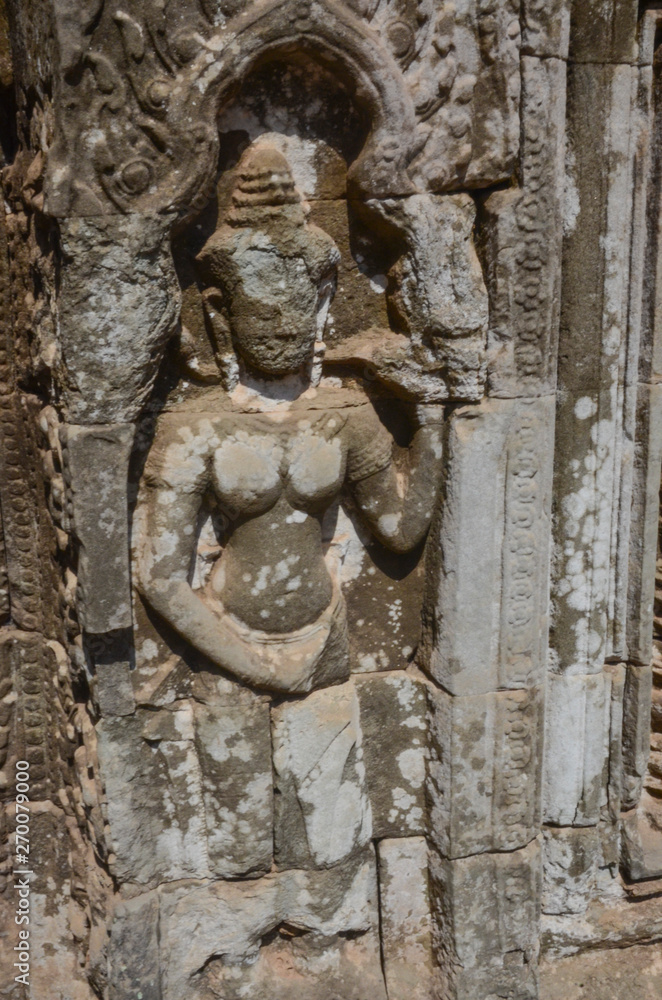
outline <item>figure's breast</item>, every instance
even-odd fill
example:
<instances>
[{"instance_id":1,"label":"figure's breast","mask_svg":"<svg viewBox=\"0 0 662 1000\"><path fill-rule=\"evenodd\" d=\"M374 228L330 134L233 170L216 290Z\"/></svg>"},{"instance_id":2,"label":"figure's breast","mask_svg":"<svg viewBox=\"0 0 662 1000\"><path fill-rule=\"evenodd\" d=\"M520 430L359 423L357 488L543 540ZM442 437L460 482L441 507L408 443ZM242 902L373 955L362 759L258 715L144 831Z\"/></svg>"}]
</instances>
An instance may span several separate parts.
<instances>
[{"instance_id":1,"label":"figure's breast","mask_svg":"<svg viewBox=\"0 0 662 1000\"><path fill-rule=\"evenodd\" d=\"M346 450L341 433L342 419L336 415L319 415L314 420L290 418L271 427L265 426L266 420L234 430L220 442L214 454L213 467L214 487L219 498L230 514L256 516L268 509L283 495L294 508L313 513L332 501L341 487L345 476Z\"/></svg>"},{"instance_id":2,"label":"figure's breast","mask_svg":"<svg viewBox=\"0 0 662 1000\"><path fill-rule=\"evenodd\" d=\"M231 515L257 515L270 508L280 497L283 486L281 472L284 451L277 434L262 433L248 429L238 429L226 437L216 449L213 461L213 474L214 486L218 496Z\"/></svg>"}]
</instances>

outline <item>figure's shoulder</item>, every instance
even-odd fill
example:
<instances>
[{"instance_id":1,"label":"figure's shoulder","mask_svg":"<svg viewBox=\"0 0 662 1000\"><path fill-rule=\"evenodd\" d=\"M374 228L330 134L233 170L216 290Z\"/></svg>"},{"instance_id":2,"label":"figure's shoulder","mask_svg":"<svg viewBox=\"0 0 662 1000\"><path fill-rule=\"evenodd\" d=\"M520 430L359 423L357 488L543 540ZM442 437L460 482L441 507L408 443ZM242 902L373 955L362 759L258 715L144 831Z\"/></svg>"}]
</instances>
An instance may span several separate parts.
<instances>
[{"instance_id":1,"label":"figure's shoulder","mask_svg":"<svg viewBox=\"0 0 662 1000\"><path fill-rule=\"evenodd\" d=\"M227 394L218 387L207 387L214 390L194 395L184 399L170 400L157 417L150 454L155 461L166 452L176 449L179 460L184 460L190 455L203 456L216 446L220 438L224 436L231 411L227 401Z\"/></svg>"},{"instance_id":2,"label":"figure's shoulder","mask_svg":"<svg viewBox=\"0 0 662 1000\"><path fill-rule=\"evenodd\" d=\"M159 422L178 424L191 423L205 419L220 417L233 411L232 399L223 386L219 385L187 387L185 392L176 391L167 399L159 416Z\"/></svg>"}]
</instances>

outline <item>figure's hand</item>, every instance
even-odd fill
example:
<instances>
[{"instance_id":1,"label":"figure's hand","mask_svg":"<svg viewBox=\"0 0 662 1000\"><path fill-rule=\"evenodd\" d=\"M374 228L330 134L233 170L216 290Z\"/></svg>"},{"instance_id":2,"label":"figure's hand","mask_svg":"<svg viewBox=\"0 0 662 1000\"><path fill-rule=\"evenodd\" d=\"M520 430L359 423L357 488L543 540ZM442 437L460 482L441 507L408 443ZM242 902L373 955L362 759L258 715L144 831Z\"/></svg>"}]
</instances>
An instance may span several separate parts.
<instances>
[{"instance_id":1,"label":"figure's hand","mask_svg":"<svg viewBox=\"0 0 662 1000\"><path fill-rule=\"evenodd\" d=\"M368 380L379 379L388 372L395 362L405 364L411 341L405 336L385 329L371 328L345 340L326 351L325 361L335 364L354 364L363 365L362 376Z\"/></svg>"},{"instance_id":2,"label":"figure's hand","mask_svg":"<svg viewBox=\"0 0 662 1000\"><path fill-rule=\"evenodd\" d=\"M325 362L333 364L348 364L359 366L361 374L367 381L379 381L399 397L418 403L440 403L449 397L444 379L439 378L439 370L431 370L429 365L439 365L427 357L426 348L413 346L408 337L386 329L372 328L346 340L326 351Z\"/></svg>"}]
</instances>

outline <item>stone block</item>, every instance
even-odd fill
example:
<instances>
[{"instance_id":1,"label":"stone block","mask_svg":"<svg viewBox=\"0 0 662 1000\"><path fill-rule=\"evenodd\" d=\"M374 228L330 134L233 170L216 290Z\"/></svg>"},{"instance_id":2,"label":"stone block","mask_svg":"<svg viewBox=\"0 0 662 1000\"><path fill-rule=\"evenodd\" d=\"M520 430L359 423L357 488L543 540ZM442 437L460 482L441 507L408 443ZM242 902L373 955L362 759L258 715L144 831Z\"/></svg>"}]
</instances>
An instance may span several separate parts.
<instances>
[{"instance_id":1,"label":"stone block","mask_svg":"<svg viewBox=\"0 0 662 1000\"><path fill-rule=\"evenodd\" d=\"M151 390L166 343L175 330L179 309L179 289L170 250L170 215L108 215L94 214L84 218L60 219L60 233L63 262L58 312L63 361L68 373L63 389L68 421L72 424L127 424L135 419Z\"/></svg>"},{"instance_id":2,"label":"stone block","mask_svg":"<svg viewBox=\"0 0 662 1000\"><path fill-rule=\"evenodd\" d=\"M630 533L628 605L626 641L629 661L643 665L650 663L653 626L653 609L659 514L660 468L662 461L662 385L639 385L634 458L634 479L630 520Z\"/></svg>"},{"instance_id":3,"label":"stone block","mask_svg":"<svg viewBox=\"0 0 662 1000\"><path fill-rule=\"evenodd\" d=\"M373 838L409 837L424 833L426 828L425 784L427 752L427 694L425 684L401 672L395 673L359 676L355 680L360 709L361 726L363 733L363 755L368 793L372 812Z\"/></svg>"},{"instance_id":4,"label":"stone block","mask_svg":"<svg viewBox=\"0 0 662 1000\"><path fill-rule=\"evenodd\" d=\"M636 324L630 308L638 293L630 291L631 244L621 234L630 231L637 203L633 152L640 144L640 119L634 112L640 71L627 64L592 65L575 63L568 68L566 181L567 187L558 377L560 391L556 419L555 484L556 523L552 600L551 657L555 668L581 674L601 671L606 656L624 656L622 626L625 586L628 521L628 439L632 432L629 411L630 387L636 379L636 345L627 341ZM645 163L637 161L637 174L645 173Z\"/></svg>"},{"instance_id":5,"label":"stone block","mask_svg":"<svg viewBox=\"0 0 662 1000\"><path fill-rule=\"evenodd\" d=\"M522 22L523 26L522 43L522 53L537 56L567 59L570 37L570 20L572 0L522 0Z\"/></svg>"},{"instance_id":6,"label":"stone block","mask_svg":"<svg viewBox=\"0 0 662 1000\"><path fill-rule=\"evenodd\" d=\"M349 641L350 665L352 673L368 673L404 669L421 639L421 608L425 583L425 560L418 549L404 555L390 552L372 537L354 511L335 504L327 513L324 522L325 540L329 541L326 559L332 573L337 573L341 582L347 613ZM398 424L404 427L405 414L397 414ZM389 416L394 416L393 407L389 407Z\"/></svg>"},{"instance_id":7,"label":"stone block","mask_svg":"<svg viewBox=\"0 0 662 1000\"><path fill-rule=\"evenodd\" d=\"M501 854L484 854L452 861L432 856L430 869L433 918L435 922L434 943L439 970L439 995L457 1000L473 1000L477 997L501 997L516 996L525 1000L535 1000L540 898L540 849L536 841L525 849Z\"/></svg>"},{"instance_id":8,"label":"stone block","mask_svg":"<svg viewBox=\"0 0 662 1000\"><path fill-rule=\"evenodd\" d=\"M600 837L597 827L572 828L547 828L543 831L542 848L543 880L542 912L549 915L582 914L586 912L595 888L596 872L602 860L602 853Z\"/></svg>"},{"instance_id":9,"label":"stone block","mask_svg":"<svg viewBox=\"0 0 662 1000\"><path fill-rule=\"evenodd\" d=\"M91 693L101 715L105 717L131 715L135 709L135 703L132 678L133 644L133 630L126 628L107 633L95 634L85 634L83 642L88 666L91 674Z\"/></svg>"},{"instance_id":10,"label":"stone block","mask_svg":"<svg viewBox=\"0 0 662 1000\"><path fill-rule=\"evenodd\" d=\"M350 682L317 691L302 699L283 702L272 710L272 735L275 790L275 848L277 865L281 868L303 868L335 864L366 845L372 834L371 808L366 787L359 705L354 684Z\"/></svg>"},{"instance_id":11,"label":"stone block","mask_svg":"<svg viewBox=\"0 0 662 1000\"><path fill-rule=\"evenodd\" d=\"M404 252L390 271L391 282L386 292L389 309L400 329L407 332L409 341L390 331L366 331L339 343L326 357L334 363L361 362L372 365L379 380L399 396L420 402L477 401L483 396L486 371L485 345L488 322L488 299L483 276L473 239L477 207L467 194L440 196L417 194L405 199L372 200L360 209L382 240L391 240L394 232L399 232L405 241ZM420 295L420 287L426 287L425 297Z\"/></svg>"},{"instance_id":12,"label":"stone block","mask_svg":"<svg viewBox=\"0 0 662 1000\"><path fill-rule=\"evenodd\" d=\"M195 885L164 886L160 892L159 934L161 954L163 1000L203 1000L214 993L235 1000L250 994L251 1000L308 1000L313 996L326 1000L339 996L352 1000L386 1000L379 949L375 855L370 849L357 858L326 871L288 870L252 880Z\"/></svg>"},{"instance_id":13,"label":"stone block","mask_svg":"<svg viewBox=\"0 0 662 1000\"><path fill-rule=\"evenodd\" d=\"M15 793L15 765L17 760L26 760L30 766L30 794L32 800L45 801L57 796L68 767L68 751L73 757L73 750L63 738L62 711L57 680L58 664L52 646L40 634L7 628L0 631L0 687L2 694L0 705L0 800L13 800Z\"/></svg>"},{"instance_id":14,"label":"stone block","mask_svg":"<svg viewBox=\"0 0 662 1000\"><path fill-rule=\"evenodd\" d=\"M605 763L608 759L609 741L609 688L604 673L586 676L550 675L547 687L543 776L543 818L545 822L563 826L588 826L597 824L606 789Z\"/></svg>"},{"instance_id":15,"label":"stone block","mask_svg":"<svg viewBox=\"0 0 662 1000\"><path fill-rule=\"evenodd\" d=\"M430 1000L433 976L432 934L428 880L428 847L424 836L380 840L377 845L379 872L381 939L386 983L389 1000Z\"/></svg>"},{"instance_id":16,"label":"stone block","mask_svg":"<svg viewBox=\"0 0 662 1000\"><path fill-rule=\"evenodd\" d=\"M110 836L117 877L151 886L167 879L221 875L228 877L270 870L272 861L272 787L268 701L242 689L206 704L183 702L161 711L138 710L134 716L102 720L98 727L100 772L106 791Z\"/></svg>"},{"instance_id":17,"label":"stone block","mask_svg":"<svg viewBox=\"0 0 662 1000\"><path fill-rule=\"evenodd\" d=\"M568 65L567 90L567 141L563 268L564 273L559 345L558 385L574 399L608 389L625 377L624 348L627 333L629 306L628 281L630 262L630 244L621 234L630 231L633 209L632 113L638 84L638 70L628 65L576 65ZM636 368L627 373L629 379L636 379ZM587 133L594 137L591 143L585 142ZM571 409L575 402L569 397L567 407Z\"/></svg>"},{"instance_id":18,"label":"stone block","mask_svg":"<svg viewBox=\"0 0 662 1000\"><path fill-rule=\"evenodd\" d=\"M411 92L417 107L431 126L431 135L413 165L412 174L419 186L435 191L485 187L511 175L519 145L519 104L520 90L519 67L520 28L518 4L511 1L487 6L473 0L460 5L439 4L434 11L434 27L407 77L411 82ZM383 7L378 16L384 19L392 18L391 8ZM393 22L386 21L386 32L393 33ZM409 8L412 20L416 19L415 8ZM401 8L401 18L406 8Z\"/></svg>"},{"instance_id":19,"label":"stone block","mask_svg":"<svg viewBox=\"0 0 662 1000\"><path fill-rule=\"evenodd\" d=\"M432 549L429 588L423 613L426 626L420 659L427 671L448 691L457 695L482 694L502 688L530 687L540 682L544 675L547 627L550 484L551 472L549 460L553 422L553 398L486 400L478 406L457 408L450 421L446 478L441 514L429 542Z\"/></svg>"},{"instance_id":20,"label":"stone block","mask_svg":"<svg viewBox=\"0 0 662 1000\"><path fill-rule=\"evenodd\" d=\"M430 757L428 791L431 842L447 857L454 858L485 852L523 848L537 835L540 822L540 781L542 746L542 699L540 689L506 691L471 697L453 697L442 691L430 691Z\"/></svg>"},{"instance_id":21,"label":"stone block","mask_svg":"<svg viewBox=\"0 0 662 1000\"><path fill-rule=\"evenodd\" d=\"M638 65L647 67L652 65L654 58L657 34L661 21L660 11L655 9L650 10L644 10L640 15L639 21L638 44Z\"/></svg>"},{"instance_id":22,"label":"stone block","mask_svg":"<svg viewBox=\"0 0 662 1000\"><path fill-rule=\"evenodd\" d=\"M58 534L52 520L55 509L52 486L44 472L45 459L37 428L44 402L13 386L17 375L15 355L19 353L16 308L20 299L31 300L32 292L20 292L16 284L17 297L2 303L1 308L7 319L0 337L0 497L6 577L0 583L5 593L0 618L10 612L12 624L27 631L39 631L51 638L60 635L58 617L58 586L60 570L56 563ZM62 504L62 482L58 472L54 477L57 482L58 500ZM0 233L0 250L6 262L6 247ZM32 319L28 319L31 338L35 336ZM16 242L20 242L22 234L16 233Z\"/></svg>"},{"instance_id":23,"label":"stone block","mask_svg":"<svg viewBox=\"0 0 662 1000\"><path fill-rule=\"evenodd\" d=\"M200 776L193 748L192 713L190 707L174 712L163 710L157 713L139 710L132 716L102 720L97 727L100 774L106 791L110 849L115 854L114 875L121 880L152 886L169 879L210 876Z\"/></svg>"},{"instance_id":24,"label":"stone block","mask_svg":"<svg viewBox=\"0 0 662 1000\"><path fill-rule=\"evenodd\" d=\"M21 864L16 868L32 870L29 876L12 875L12 859L15 855L16 805L12 803L2 808L4 814L0 822L0 830L3 836L2 880L4 889L0 895L0 920L3 930L0 945L1 988L14 1000L90 1000L90 988L72 932L77 925L76 919L85 920L83 909L75 895L78 873L77 864L81 859L77 851L80 842L73 818L69 818L53 802L32 800L29 805L29 866ZM13 980L20 971L13 966L20 959L15 949L21 942L19 932L29 930L29 987L24 991ZM29 881L29 924L17 924L18 908L19 894L12 886L19 884L19 879Z\"/></svg>"},{"instance_id":25,"label":"stone block","mask_svg":"<svg viewBox=\"0 0 662 1000\"><path fill-rule=\"evenodd\" d=\"M106 425L92 427L68 425L62 432L63 456L74 531L78 545L78 572L77 609L81 625L89 633L105 633L132 625L129 557L128 468L134 430L131 424Z\"/></svg>"},{"instance_id":26,"label":"stone block","mask_svg":"<svg viewBox=\"0 0 662 1000\"><path fill-rule=\"evenodd\" d=\"M555 669L578 675L601 672L607 652L607 632L611 606L614 547L615 484L618 438L616 407L617 387L615 383L611 388L601 391L564 394L557 409L554 493L555 503L554 557L552 562L550 639L551 661Z\"/></svg>"},{"instance_id":27,"label":"stone block","mask_svg":"<svg viewBox=\"0 0 662 1000\"><path fill-rule=\"evenodd\" d=\"M195 740L207 829L207 842L211 869L216 874L226 876L269 871L272 863L273 849L273 791L269 699L228 681L217 680L216 689L206 703L194 702ZM200 675L196 676L193 689L194 697L201 697Z\"/></svg>"},{"instance_id":28,"label":"stone block","mask_svg":"<svg viewBox=\"0 0 662 1000\"><path fill-rule=\"evenodd\" d=\"M662 808L659 798L653 797L645 789L637 808L623 815L621 849L621 863L628 879L634 881L662 878Z\"/></svg>"},{"instance_id":29,"label":"stone block","mask_svg":"<svg viewBox=\"0 0 662 1000\"><path fill-rule=\"evenodd\" d=\"M571 38L569 56L573 62L602 63L624 63L635 62L637 58L637 23L639 11L639 0L576 0L572 0Z\"/></svg>"},{"instance_id":30,"label":"stone block","mask_svg":"<svg viewBox=\"0 0 662 1000\"><path fill-rule=\"evenodd\" d=\"M490 395L502 397L543 395L555 391L560 312L560 279L564 194L565 116L565 63L557 59L542 59L524 56L522 60L523 105L522 112L521 186L519 190L499 191L487 198L480 213L490 306L488 385Z\"/></svg>"},{"instance_id":31,"label":"stone block","mask_svg":"<svg viewBox=\"0 0 662 1000\"><path fill-rule=\"evenodd\" d=\"M641 794L650 754L651 734L652 666L640 667L628 665L626 669L625 686L623 702L622 749L622 808L629 811L636 807Z\"/></svg>"},{"instance_id":32,"label":"stone block","mask_svg":"<svg viewBox=\"0 0 662 1000\"><path fill-rule=\"evenodd\" d=\"M622 805L623 768L623 747L624 693L628 667L623 664L606 664L604 672L610 687L610 698L609 743L607 775L607 815L602 818L607 820L607 826L619 824Z\"/></svg>"},{"instance_id":33,"label":"stone block","mask_svg":"<svg viewBox=\"0 0 662 1000\"><path fill-rule=\"evenodd\" d=\"M110 926L110 939L108 957L109 1000L162 1000L160 980L160 959L158 933L159 909L159 900L157 891L151 891L133 898L119 901L115 906Z\"/></svg>"}]
</instances>

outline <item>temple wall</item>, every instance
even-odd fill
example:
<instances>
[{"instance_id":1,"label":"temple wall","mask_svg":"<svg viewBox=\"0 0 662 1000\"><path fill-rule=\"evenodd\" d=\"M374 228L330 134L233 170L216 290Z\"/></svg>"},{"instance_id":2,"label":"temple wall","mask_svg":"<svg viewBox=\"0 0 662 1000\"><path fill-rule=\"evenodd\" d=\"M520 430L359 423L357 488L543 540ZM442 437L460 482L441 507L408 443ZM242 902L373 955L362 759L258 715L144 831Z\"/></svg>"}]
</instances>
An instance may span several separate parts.
<instances>
[{"instance_id":1,"label":"temple wall","mask_svg":"<svg viewBox=\"0 0 662 1000\"><path fill-rule=\"evenodd\" d=\"M0 0L0 167L5 210L0 224L0 992L18 1000L492 1000L644 999L662 983L647 946L662 942L662 730L657 579L662 451L660 204L662 160L662 4L618 0L47 0Z\"/></svg>"}]
</instances>

